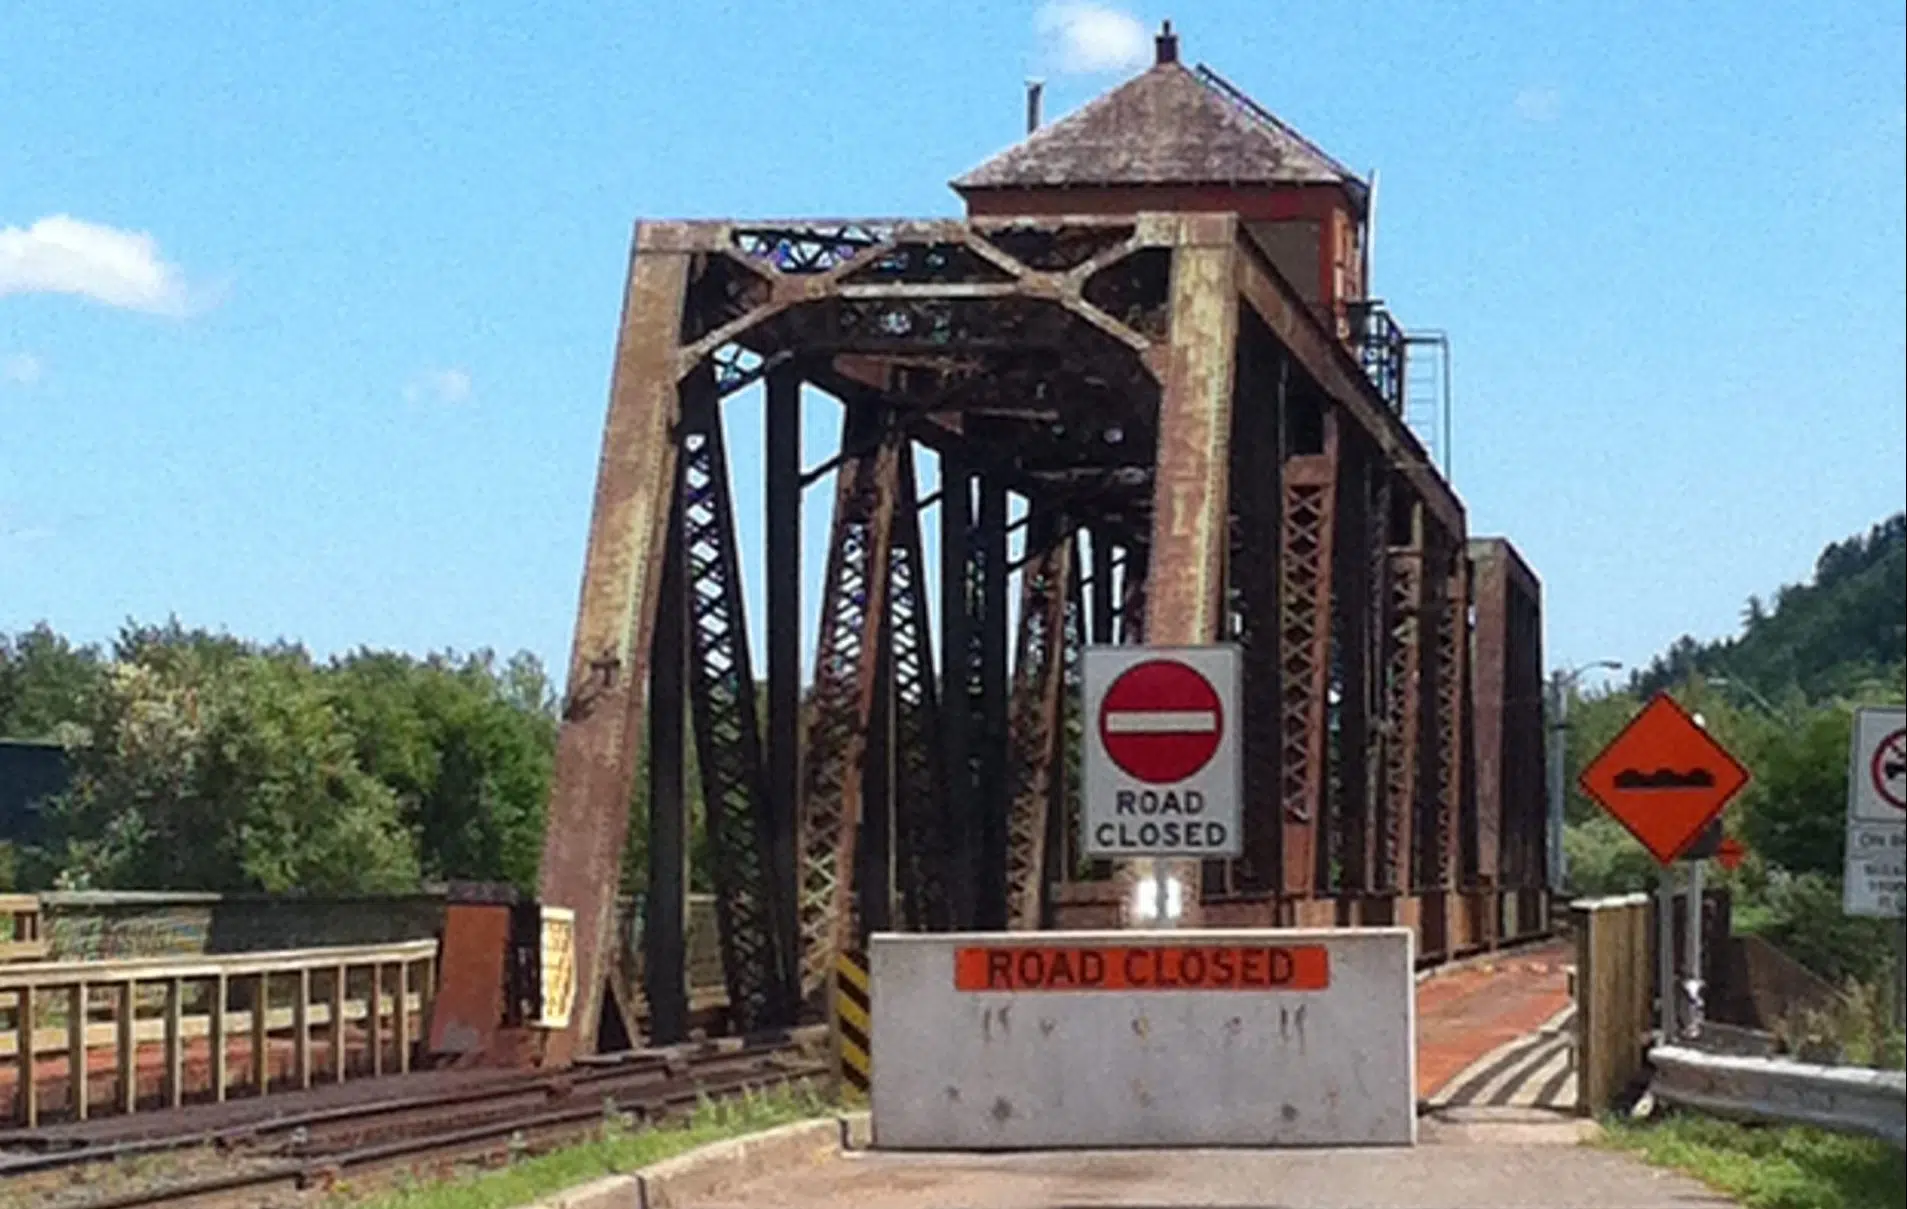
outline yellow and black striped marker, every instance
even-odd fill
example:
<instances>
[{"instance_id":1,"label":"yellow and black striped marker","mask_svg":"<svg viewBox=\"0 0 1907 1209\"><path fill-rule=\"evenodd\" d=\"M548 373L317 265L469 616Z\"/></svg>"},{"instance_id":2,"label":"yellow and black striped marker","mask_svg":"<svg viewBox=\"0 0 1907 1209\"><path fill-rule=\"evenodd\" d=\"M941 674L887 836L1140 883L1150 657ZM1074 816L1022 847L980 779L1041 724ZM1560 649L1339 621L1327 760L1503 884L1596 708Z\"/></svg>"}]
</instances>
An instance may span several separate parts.
<instances>
[{"instance_id":1,"label":"yellow and black striped marker","mask_svg":"<svg viewBox=\"0 0 1907 1209\"><path fill-rule=\"evenodd\" d=\"M834 1036L838 1075L845 1085L865 1094L869 1091L871 1076L871 994L866 955L860 952L844 951L836 957L834 983Z\"/></svg>"}]
</instances>

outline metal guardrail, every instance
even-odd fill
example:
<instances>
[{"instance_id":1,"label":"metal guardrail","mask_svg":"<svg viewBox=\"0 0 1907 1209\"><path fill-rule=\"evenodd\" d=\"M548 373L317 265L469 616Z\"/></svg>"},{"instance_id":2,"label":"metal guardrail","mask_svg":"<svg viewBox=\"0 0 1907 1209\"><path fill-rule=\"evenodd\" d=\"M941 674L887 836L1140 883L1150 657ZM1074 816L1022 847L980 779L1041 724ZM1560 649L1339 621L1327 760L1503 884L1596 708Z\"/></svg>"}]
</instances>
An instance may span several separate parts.
<instances>
[{"instance_id":1,"label":"metal guardrail","mask_svg":"<svg viewBox=\"0 0 1907 1209\"><path fill-rule=\"evenodd\" d=\"M1727 1117L1806 1124L1839 1132L1865 1134L1907 1149L1907 1072L1817 1065L1778 1059L1712 1054L1677 1046L1657 1046L1648 1053L1654 1072L1650 1090L1658 1100Z\"/></svg>"}]
</instances>

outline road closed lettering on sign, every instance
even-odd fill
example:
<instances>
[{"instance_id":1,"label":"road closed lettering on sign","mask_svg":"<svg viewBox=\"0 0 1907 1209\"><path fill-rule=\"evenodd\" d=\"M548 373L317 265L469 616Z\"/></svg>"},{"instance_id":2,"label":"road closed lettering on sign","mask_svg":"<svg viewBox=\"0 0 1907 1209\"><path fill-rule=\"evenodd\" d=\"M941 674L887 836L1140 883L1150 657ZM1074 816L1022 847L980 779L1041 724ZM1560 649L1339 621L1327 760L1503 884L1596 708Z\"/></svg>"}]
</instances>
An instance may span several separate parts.
<instances>
[{"instance_id":1,"label":"road closed lettering on sign","mask_svg":"<svg viewBox=\"0 0 1907 1209\"><path fill-rule=\"evenodd\" d=\"M1203 944L1166 946L1148 945L1066 946L1013 945L963 947L955 951L955 988L960 991L1321 991L1330 984L1329 953L1323 945L1272 946Z\"/></svg>"},{"instance_id":2,"label":"road closed lettering on sign","mask_svg":"<svg viewBox=\"0 0 1907 1209\"><path fill-rule=\"evenodd\" d=\"M1084 848L1092 857L1234 857L1243 852L1240 819L1239 667L1236 647L1222 644L1204 647L1092 647L1085 650L1082 677L1087 739L1082 779Z\"/></svg>"}]
</instances>

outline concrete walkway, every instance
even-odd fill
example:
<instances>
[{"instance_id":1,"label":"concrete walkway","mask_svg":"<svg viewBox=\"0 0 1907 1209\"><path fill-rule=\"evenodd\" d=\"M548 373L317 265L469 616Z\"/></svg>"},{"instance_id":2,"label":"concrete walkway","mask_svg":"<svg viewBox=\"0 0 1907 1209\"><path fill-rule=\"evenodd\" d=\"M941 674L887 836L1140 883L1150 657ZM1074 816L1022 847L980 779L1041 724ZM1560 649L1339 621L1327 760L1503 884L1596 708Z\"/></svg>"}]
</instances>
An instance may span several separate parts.
<instances>
[{"instance_id":1,"label":"concrete walkway","mask_svg":"<svg viewBox=\"0 0 1907 1209\"><path fill-rule=\"evenodd\" d=\"M1417 988L1418 1038L1418 1096L1428 1100L1437 1096L1488 1057L1542 1029L1570 1006L1566 969L1574 954L1567 942L1556 942L1520 952L1481 960L1427 977Z\"/></svg>"},{"instance_id":2,"label":"concrete walkway","mask_svg":"<svg viewBox=\"0 0 1907 1209\"><path fill-rule=\"evenodd\" d=\"M1575 1130L1541 1126L1439 1127L1426 1123L1426 1141L1413 1149L1290 1151L1047 1152L990 1156L855 1152L741 1183L677 1206L681 1209L1073 1209L1123 1206L1132 1209L1526 1209L1721 1209L1735 1204L1689 1178L1649 1168L1626 1156L1573 1144ZM1517 1141L1519 1132L1541 1140Z\"/></svg>"}]
</instances>

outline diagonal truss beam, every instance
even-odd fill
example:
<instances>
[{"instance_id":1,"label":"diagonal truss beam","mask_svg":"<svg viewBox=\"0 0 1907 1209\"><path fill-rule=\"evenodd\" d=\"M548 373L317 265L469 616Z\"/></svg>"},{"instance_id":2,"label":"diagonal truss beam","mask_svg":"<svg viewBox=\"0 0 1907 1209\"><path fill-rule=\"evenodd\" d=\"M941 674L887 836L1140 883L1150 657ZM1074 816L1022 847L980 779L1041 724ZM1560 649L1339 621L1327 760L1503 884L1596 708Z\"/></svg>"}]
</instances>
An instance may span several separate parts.
<instances>
[{"instance_id":1,"label":"diagonal truss beam","mask_svg":"<svg viewBox=\"0 0 1907 1209\"><path fill-rule=\"evenodd\" d=\"M897 494L889 556L888 621L894 679L896 807L899 847L898 867L903 914L910 929L944 931L952 926L948 853L950 834L947 823L948 796L937 733L939 709L920 529L920 504L912 456L903 450L896 462Z\"/></svg>"},{"instance_id":2,"label":"diagonal truss beam","mask_svg":"<svg viewBox=\"0 0 1907 1209\"><path fill-rule=\"evenodd\" d=\"M1051 516L1041 516L1028 538L1044 546L1023 571L1018 623L1017 654L1011 701L1011 797L1008 835L1007 920L1009 929L1034 930L1040 926L1045 902L1053 789L1062 751L1061 692L1065 669L1064 641L1076 547L1070 536L1056 540Z\"/></svg>"},{"instance_id":3,"label":"diagonal truss beam","mask_svg":"<svg viewBox=\"0 0 1907 1209\"><path fill-rule=\"evenodd\" d=\"M801 991L808 997L827 984L837 954L852 942L856 829L861 821L863 768L876 683L879 630L884 614L889 551L896 490L897 443L885 437L877 408L851 405L843 431L844 449L852 454L838 475L806 754L799 835L800 871Z\"/></svg>"},{"instance_id":4,"label":"diagonal truss beam","mask_svg":"<svg viewBox=\"0 0 1907 1209\"><path fill-rule=\"evenodd\" d=\"M739 559L722 425L712 383L691 378L681 435L683 540L687 559L691 657L690 691L713 871L716 914L731 1013L739 1026L749 1030L793 1022L788 965L777 943L789 904L778 901L757 699L743 609Z\"/></svg>"}]
</instances>

